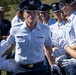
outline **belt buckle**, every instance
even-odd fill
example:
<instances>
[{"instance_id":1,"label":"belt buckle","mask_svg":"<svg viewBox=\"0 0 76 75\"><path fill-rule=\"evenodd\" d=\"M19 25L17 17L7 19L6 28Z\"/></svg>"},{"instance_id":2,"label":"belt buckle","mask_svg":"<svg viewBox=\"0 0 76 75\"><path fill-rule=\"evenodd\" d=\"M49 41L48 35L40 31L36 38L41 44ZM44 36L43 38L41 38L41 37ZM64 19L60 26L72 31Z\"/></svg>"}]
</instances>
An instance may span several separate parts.
<instances>
[{"instance_id":1,"label":"belt buckle","mask_svg":"<svg viewBox=\"0 0 76 75\"><path fill-rule=\"evenodd\" d=\"M34 65L33 64L29 64L28 67L28 68L32 68Z\"/></svg>"}]
</instances>

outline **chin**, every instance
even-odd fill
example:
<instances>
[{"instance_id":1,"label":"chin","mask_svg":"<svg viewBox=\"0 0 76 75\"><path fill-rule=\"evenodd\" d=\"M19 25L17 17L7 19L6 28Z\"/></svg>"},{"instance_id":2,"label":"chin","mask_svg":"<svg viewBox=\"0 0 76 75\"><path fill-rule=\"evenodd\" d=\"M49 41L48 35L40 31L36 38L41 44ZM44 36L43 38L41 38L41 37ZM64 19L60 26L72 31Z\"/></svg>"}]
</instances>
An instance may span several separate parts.
<instances>
[{"instance_id":1,"label":"chin","mask_svg":"<svg viewBox=\"0 0 76 75\"><path fill-rule=\"evenodd\" d=\"M29 20L29 22L33 22L33 20Z\"/></svg>"}]
</instances>

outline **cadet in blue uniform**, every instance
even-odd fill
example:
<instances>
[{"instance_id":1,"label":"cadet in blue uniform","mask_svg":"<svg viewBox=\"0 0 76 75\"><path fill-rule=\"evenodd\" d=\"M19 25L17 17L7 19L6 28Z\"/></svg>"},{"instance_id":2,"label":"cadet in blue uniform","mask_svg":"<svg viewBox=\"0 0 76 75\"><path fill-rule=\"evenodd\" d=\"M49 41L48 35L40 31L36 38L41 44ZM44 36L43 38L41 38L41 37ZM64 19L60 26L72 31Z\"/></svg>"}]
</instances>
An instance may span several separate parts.
<instances>
[{"instance_id":1,"label":"cadet in blue uniform","mask_svg":"<svg viewBox=\"0 0 76 75\"><path fill-rule=\"evenodd\" d=\"M51 30L52 34L52 39L53 49L52 47L53 51L53 55L58 66L59 65L60 66L62 62L59 61L61 61L66 58L67 58L66 53L66 51L59 46L59 40L57 40L63 36L63 34L64 28L67 20L66 19L64 13L63 14L62 10L60 10L59 6L59 2L56 2L52 3L50 7L51 7L52 10L57 18L57 22L51 26L49 26ZM62 70L61 68L63 75L65 75L65 72L63 72L63 68ZM60 59L60 60L57 59L61 58Z\"/></svg>"},{"instance_id":2,"label":"cadet in blue uniform","mask_svg":"<svg viewBox=\"0 0 76 75\"><path fill-rule=\"evenodd\" d=\"M66 24L65 30L64 30L64 36L68 43L72 48L76 49L76 30L75 29L76 27L75 27L76 25L75 25L75 21L76 21L76 11L74 7L75 7L75 4L76 4L76 0L62 0L60 1L60 5L59 5L62 11L64 12L65 15L67 15L68 23ZM68 6L66 6L67 4ZM69 8L71 8L69 9ZM69 51L67 50L69 52ZM65 9L64 9L65 8ZM68 10L69 10L69 11ZM70 54L71 54L71 53Z\"/></svg>"},{"instance_id":3,"label":"cadet in blue uniform","mask_svg":"<svg viewBox=\"0 0 76 75\"><path fill-rule=\"evenodd\" d=\"M54 3L52 3L51 6L52 11L53 11L57 18L57 22L51 26L48 26L51 28L52 36L53 47L54 45L53 49L55 49L56 47L56 50L54 50L54 54L55 52L54 56L55 58L61 55L66 53L65 50L60 48L59 45L58 41L60 40L57 40L63 36L63 32L66 22L67 21L63 12L62 13L62 9L61 11L58 5L60 4L57 2ZM57 50L56 46L57 48L58 46L58 50ZM62 16L63 14L64 18Z\"/></svg>"},{"instance_id":4,"label":"cadet in blue uniform","mask_svg":"<svg viewBox=\"0 0 76 75\"><path fill-rule=\"evenodd\" d=\"M4 11L3 7L0 7L0 41L7 38L9 34L9 31L11 27L11 22L8 20L4 18Z\"/></svg>"},{"instance_id":5,"label":"cadet in blue uniform","mask_svg":"<svg viewBox=\"0 0 76 75\"><path fill-rule=\"evenodd\" d=\"M38 13L39 11L39 15L42 21L43 22L39 21L45 25L49 26L55 23L56 21L52 18L50 16L50 10L51 10L49 5L47 4L42 4L38 10L39 10ZM50 67L49 69L49 64L45 56L45 60L44 63L46 66L47 70L49 73L49 75L50 75L50 69L49 71ZM44 49L45 49L45 48L44 47Z\"/></svg>"},{"instance_id":6,"label":"cadet in blue uniform","mask_svg":"<svg viewBox=\"0 0 76 75\"><path fill-rule=\"evenodd\" d=\"M44 45L45 47L45 53L50 65L52 69L53 70L51 71L56 70L60 73L60 69L59 68L55 63L53 57L51 56L52 52L52 50L51 45L52 47L51 37L50 28L45 25L38 23L37 22L38 11L37 13L38 6L37 3L41 2L38 0L25 0L21 2L22 6L24 3L23 11L24 19L25 17L26 21L17 25L16 25L13 27L12 28L10 32L10 35L7 40L8 40L8 41L11 45L11 46L13 49L16 44L15 58L15 62L16 60L17 64L13 72L13 75L47 75L46 68L44 65L44 53L43 49L44 51ZM7 51L8 53L10 52L8 51Z\"/></svg>"},{"instance_id":7,"label":"cadet in blue uniform","mask_svg":"<svg viewBox=\"0 0 76 75\"><path fill-rule=\"evenodd\" d=\"M60 0L60 5L59 5L61 9L67 17L68 20L68 23L67 23L64 31L66 31L64 32L64 37L70 46L74 49L76 49L76 29L75 28L76 28L76 23L75 22L76 22L76 9L75 9L75 6L76 6L76 0ZM76 72L76 70L74 68L75 65L73 67L73 64L71 65L71 68L70 65L66 65L67 60L69 60L68 62L68 64L72 64L69 62L71 60L73 63L76 62L76 61L71 58L71 59L67 59L62 61L64 61L63 64L65 65L65 67L68 71L67 71L67 75L71 74L70 75L75 75L75 73L74 72ZM67 52L70 53L72 55L70 52ZM70 73L68 74L68 73ZM72 51L71 52L72 52ZM72 59L72 60L71 59ZM73 61L72 60L73 60Z\"/></svg>"},{"instance_id":8,"label":"cadet in blue uniform","mask_svg":"<svg viewBox=\"0 0 76 75\"><path fill-rule=\"evenodd\" d=\"M50 25L54 24L56 21L55 19L54 21L54 19L50 17L50 11L51 9L49 5L47 4L42 4L39 9L39 13L41 20L42 18L42 23L49 26Z\"/></svg>"},{"instance_id":9,"label":"cadet in blue uniform","mask_svg":"<svg viewBox=\"0 0 76 75\"><path fill-rule=\"evenodd\" d=\"M74 4L76 0L66 0L68 1L64 0L61 0L60 5L60 7L62 3L62 8L61 9L64 13L66 16L67 14L68 24L66 24L65 31L66 35L65 33L65 36L70 46L71 44L73 48L74 43L74 39L76 38L76 29L75 31L76 25L75 26L76 16L76 10L74 8ZM68 5L67 7L65 6ZM75 45L74 47L76 48ZM65 7L65 8L64 9L64 7ZM70 8L70 9L69 10L69 8ZM70 11L67 11L68 10ZM75 43L76 45L76 42Z\"/></svg>"}]
</instances>

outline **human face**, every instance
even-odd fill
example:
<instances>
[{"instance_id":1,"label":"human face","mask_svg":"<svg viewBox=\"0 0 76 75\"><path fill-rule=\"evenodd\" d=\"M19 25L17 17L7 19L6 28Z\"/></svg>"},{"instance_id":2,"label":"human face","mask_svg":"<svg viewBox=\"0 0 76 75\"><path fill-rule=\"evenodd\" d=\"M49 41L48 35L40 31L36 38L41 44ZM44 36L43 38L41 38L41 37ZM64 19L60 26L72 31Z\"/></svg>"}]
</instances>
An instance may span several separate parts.
<instances>
[{"instance_id":1,"label":"human face","mask_svg":"<svg viewBox=\"0 0 76 75\"><path fill-rule=\"evenodd\" d=\"M37 10L32 11L30 10L24 10L23 15L27 23L28 23L36 22L37 20L37 16L38 14Z\"/></svg>"},{"instance_id":2,"label":"human face","mask_svg":"<svg viewBox=\"0 0 76 75\"><path fill-rule=\"evenodd\" d=\"M39 14L42 20L45 21L43 20L48 20L48 19L50 15L49 11L40 11Z\"/></svg>"},{"instance_id":3,"label":"human face","mask_svg":"<svg viewBox=\"0 0 76 75\"><path fill-rule=\"evenodd\" d=\"M54 14L57 20L60 19L61 10L54 12Z\"/></svg>"},{"instance_id":4,"label":"human face","mask_svg":"<svg viewBox=\"0 0 76 75\"><path fill-rule=\"evenodd\" d=\"M68 14L69 16L71 11L71 7L70 3L64 3L60 6L61 8L61 9L64 13L64 14L68 16Z\"/></svg>"}]
</instances>

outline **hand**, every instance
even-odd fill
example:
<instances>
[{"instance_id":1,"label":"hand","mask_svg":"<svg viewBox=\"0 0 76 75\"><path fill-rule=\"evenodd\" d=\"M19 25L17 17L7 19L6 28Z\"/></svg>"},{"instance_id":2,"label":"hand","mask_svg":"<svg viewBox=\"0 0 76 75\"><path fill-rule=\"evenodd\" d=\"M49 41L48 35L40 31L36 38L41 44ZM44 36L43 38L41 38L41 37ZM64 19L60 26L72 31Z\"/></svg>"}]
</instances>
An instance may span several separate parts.
<instances>
[{"instance_id":1,"label":"hand","mask_svg":"<svg viewBox=\"0 0 76 75\"><path fill-rule=\"evenodd\" d=\"M72 58L70 59L64 59L62 65L62 67L69 66L76 66L76 59Z\"/></svg>"},{"instance_id":2,"label":"hand","mask_svg":"<svg viewBox=\"0 0 76 75\"><path fill-rule=\"evenodd\" d=\"M5 58L8 56L6 55L0 58L0 62L2 62L6 60Z\"/></svg>"},{"instance_id":3,"label":"hand","mask_svg":"<svg viewBox=\"0 0 76 75\"><path fill-rule=\"evenodd\" d=\"M56 47L54 47L52 48L53 52L59 49Z\"/></svg>"},{"instance_id":4,"label":"hand","mask_svg":"<svg viewBox=\"0 0 76 75\"><path fill-rule=\"evenodd\" d=\"M55 61L57 65L61 65L63 60L67 58L67 55L63 54L65 55L62 55L56 58Z\"/></svg>"},{"instance_id":5,"label":"hand","mask_svg":"<svg viewBox=\"0 0 76 75\"><path fill-rule=\"evenodd\" d=\"M65 54L66 54L66 51L60 47L59 48L59 49L54 51L53 53L53 57L56 58Z\"/></svg>"},{"instance_id":6,"label":"hand","mask_svg":"<svg viewBox=\"0 0 76 75\"><path fill-rule=\"evenodd\" d=\"M3 70L11 72L14 68L16 64L15 60L13 59L10 59L6 60L0 63L0 67L2 67L0 69Z\"/></svg>"},{"instance_id":7,"label":"hand","mask_svg":"<svg viewBox=\"0 0 76 75\"><path fill-rule=\"evenodd\" d=\"M62 74L59 67L55 64L56 65L51 66L51 69L53 74L62 75Z\"/></svg>"}]
</instances>

